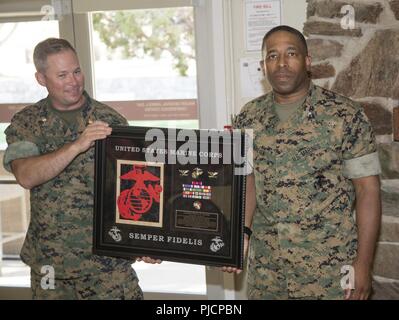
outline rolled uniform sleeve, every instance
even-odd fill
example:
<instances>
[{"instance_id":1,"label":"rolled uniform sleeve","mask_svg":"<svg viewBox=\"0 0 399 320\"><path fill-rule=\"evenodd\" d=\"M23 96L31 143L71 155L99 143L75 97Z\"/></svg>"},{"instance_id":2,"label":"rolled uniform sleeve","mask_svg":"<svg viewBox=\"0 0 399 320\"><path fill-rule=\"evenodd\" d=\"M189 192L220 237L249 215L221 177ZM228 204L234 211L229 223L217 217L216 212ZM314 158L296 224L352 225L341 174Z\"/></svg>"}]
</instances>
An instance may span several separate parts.
<instances>
[{"instance_id":1,"label":"rolled uniform sleeve","mask_svg":"<svg viewBox=\"0 0 399 320\"><path fill-rule=\"evenodd\" d=\"M7 171L11 172L11 167L10 165L13 160L35 156L40 155L39 149L36 143L36 137L32 125L35 122L27 114L23 111L16 114L13 118L10 125L5 129L6 138L8 145L4 155L3 162L3 166Z\"/></svg>"},{"instance_id":2,"label":"rolled uniform sleeve","mask_svg":"<svg viewBox=\"0 0 399 320\"><path fill-rule=\"evenodd\" d=\"M37 145L31 142L27 141L18 141L8 146L4 155L3 161L3 165L6 170L10 172L12 172L11 167L11 163L12 161L17 159L26 158L39 155L40 153L38 148Z\"/></svg>"},{"instance_id":3,"label":"rolled uniform sleeve","mask_svg":"<svg viewBox=\"0 0 399 320\"><path fill-rule=\"evenodd\" d=\"M379 175L381 172L381 168L377 150L377 147L374 134L370 122L361 108L355 114L346 124L344 141L343 146L343 157L344 161L343 170L343 174L346 178L353 179L375 175Z\"/></svg>"},{"instance_id":4,"label":"rolled uniform sleeve","mask_svg":"<svg viewBox=\"0 0 399 320\"><path fill-rule=\"evenodd\" d=\"M381 174L381 168L379 159L378 152L374 152L361 157L349 160L344 161L343 175L350 179L354 179L368 176L377 175Z\"/></svg>"},{"instance_id":5,"label":"rolled uniform sleeve","mask_svg":"<svg viewBox=\"0 0 399 320\"><path fill-rule=\"evenodd\" d=\"M250 120L247 119L246 115L245 106L243 111L236 115L232 122L232 128L235 130L245 130L244 134L245 144L245 152L246 156L245 160L244 171L245 175L249 175L249 174L253 173L254 164L253 163L253 154L254 134Z\"/></svg>"}]
</instances>

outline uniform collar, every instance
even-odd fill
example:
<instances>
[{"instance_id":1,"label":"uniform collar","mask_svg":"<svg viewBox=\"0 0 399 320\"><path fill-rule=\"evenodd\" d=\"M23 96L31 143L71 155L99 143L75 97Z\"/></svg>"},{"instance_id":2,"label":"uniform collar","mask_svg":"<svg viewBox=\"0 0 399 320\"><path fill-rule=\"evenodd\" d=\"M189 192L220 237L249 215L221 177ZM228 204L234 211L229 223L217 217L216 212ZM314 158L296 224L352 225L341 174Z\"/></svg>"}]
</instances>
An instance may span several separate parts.
<instances>
[{"instance_id":1,"label":"uniform collar","mask_svg":"<svg viewBox=\"0 0 399 320\"><path fill-rule=\"evenodd\" d=\"M259 114L258 121L268 128L288 133L291 131L296 131L295 126L302 124L312 122L316 120L317 114L315 108L315 103L317 99L319 89L311 80L309 88L308 94L304 101L302 106L297 110L295 112L291 119L281 124L278 116L273 107L274 101L274 95L272 91L260 98L263 100L263 110Z\"/></svg>"},{"instance_id":2,"label":"uniform collar","mask_svg":"<svg viewBox=\"0 0 399 320\"><path fill-rule=\"evenodd\" d=\"M304 101L301 108L300 109L301 111L297 110L302 113L301 121L312 121L317 115L314 106L317 99L317 90L318 92L317 85L316 87L312 81L311 81L309 86L309 90L307 96ZM272 114L278 117L274 110L273 111L274 98L274 94L272 91L267 100L265 101L267 106L267 112Z\"/></svg>"},{"instance_id":3,"label":"uniform collar","mask_svg":"<svg viewBox=\"0 0 399 320\"><path fill-rule=\"evenodd\" d=\"M316 119L317 115L315 108L315 103L317 99L317 88L312 81L310 84L308 95L303 104L303 112L302 119L305 121L313 121Z\"/></svg>"},{"instance_id":4,"label":"uniform collar","mask_svg":"<svg viewBox=\"0 0 399 320\"><path fill-rule=\"evenodd\" d=\"M65 135L75 135L83 131L86 126L93 120L91 119L93 110L92 105L93 105L92 100L85 90L83 94L85 98L84 106L81 111L82 117L78 119L78 122L76 126L76 130L72 130L66 126L64 122L55 113L51 112L51 101L49 97L42 100L41 106L39 114L39 123L42 129L49 128L64 128Z\"/></svg>"}]
</instances>

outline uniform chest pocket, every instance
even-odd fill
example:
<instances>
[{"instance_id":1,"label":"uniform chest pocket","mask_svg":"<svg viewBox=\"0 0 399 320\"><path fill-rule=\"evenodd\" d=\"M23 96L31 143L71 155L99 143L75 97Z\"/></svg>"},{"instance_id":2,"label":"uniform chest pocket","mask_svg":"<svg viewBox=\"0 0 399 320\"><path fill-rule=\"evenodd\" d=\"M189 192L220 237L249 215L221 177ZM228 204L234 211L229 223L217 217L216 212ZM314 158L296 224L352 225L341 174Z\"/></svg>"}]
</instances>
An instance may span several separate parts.
<instances>
[{"instance_id":1,"label":"uniform chest pocket","mask_svg":"<svg viewBox=\"0 0 399 320\"><path fill-rule=\"evenodd\" d=\"M290 177L293 184L297 186L296 192L298 197L304 205L304 212L306 216L312 219L313 215L318 215L328 206L332 199L336 197L336 189L342 176L342 161L332 145L326 146L315 143L311 145L304 144L295 151L290 154L286 164L287 172Z\"/></svg>"},{"instance_id":2,"label":"uniform chest pocket","mask_svg":"<svg viewBox=\"0 0 399 320\"><path fill-rule=\"evenodd\" d=\"M254 160L264 161L274 156L275 150L275 142L276 140L274 136L261 131L262 130L255 130L254 128L253 137L252 144Z\"/></svg>"},{"instance_id":3,"label":"uniform chest pocket","mask_svg":"<svg viewBox=\"0 0 399 320\"><path fill-rule=\"evenodd\" d=\"M303 180L315 179L326 172L337 169L342 162L342 160L337 148L333 141L328 140L322 141L316 141L309 140L307 141L297 141L280 152L280 157L286 168L288 173L292 174L292 178Z\"/></svg>"}]
</instances>

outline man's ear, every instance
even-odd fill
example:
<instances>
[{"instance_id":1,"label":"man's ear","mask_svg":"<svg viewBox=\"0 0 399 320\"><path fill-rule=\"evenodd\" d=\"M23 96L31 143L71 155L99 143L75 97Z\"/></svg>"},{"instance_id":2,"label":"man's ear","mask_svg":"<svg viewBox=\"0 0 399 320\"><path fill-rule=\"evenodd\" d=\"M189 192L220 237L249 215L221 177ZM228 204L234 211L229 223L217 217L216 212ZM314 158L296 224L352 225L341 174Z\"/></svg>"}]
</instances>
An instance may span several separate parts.
<instances>
[{"instance_id":1,"label":"man's ear","mask_svg":"<svg viewBox=\"0 0 399 320\"><path fill-rule=\"evenodd\" d=\"M305 62L307 71L311 71L311 65L312 59L310 55L308 54L305 58Z\"/></svg>"},{"instance_id":2,"label":"man's ear","mask_svg":"<svg viewBox=\"0 0 399 320\"><path fill-rule=\"evenodd\" d=\"M262 71L264 77L265 75L266 77L266 71L265 60L262 60L258 63L260 63L260 67Z\"/></svg>"},{"instance_id":3,"label":"man's ear","mask_svg":"<svg viewBox=\"0 0 399 320\"><path fill-rule=\"evenodd\" d=\"M35 77L38 83L43 86L46 86L46 79L44 75L45 74L43 74L40 72L36 72L35 75Z\"/></svg>"}]
</instances>

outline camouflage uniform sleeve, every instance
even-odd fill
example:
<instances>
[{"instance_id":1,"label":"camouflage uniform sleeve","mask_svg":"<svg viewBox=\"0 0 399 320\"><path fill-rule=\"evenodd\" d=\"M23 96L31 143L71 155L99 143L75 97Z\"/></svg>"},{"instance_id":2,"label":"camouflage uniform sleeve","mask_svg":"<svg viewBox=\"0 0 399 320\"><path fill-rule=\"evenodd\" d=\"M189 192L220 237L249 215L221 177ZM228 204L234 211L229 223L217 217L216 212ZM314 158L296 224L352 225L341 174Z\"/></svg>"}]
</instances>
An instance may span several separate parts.
<instances>
[{"instance_id":1,"label":"camouflage uniform sleeve","mask_svg":"<svg viewBox=\"0 0 399 320\"><path fill-rule=\"evenodd\" d=\"M246 104L242 109L234 118L232 122L232 125L233 129L243 129L247 128L250 124L251 120L250 119L248 110L249 108L249 104Z\"/></svg>"},{"instance_id":2,"label":"camouflage uniform sleeve","mask_svg":"<svg viewBox=\"0 0 399 320\"><path fill-rule=\"evenodd\" d=\"M251 129L252 125L252 121L248 115L249 103L243 107L240 113L235 116L232 122L232 128L237 130L241 129L245 129L245 152L246 156L244 168L245 175L251 174L253 171L253 130Z\"/></svg>"},{"instance_id":3,"label":"camouflage uniform sleeve","mask_svg":"<svg viewBox=\"0 0 399 320\"><path fill-rule=\"evenodd\" d=\"M242 127L240 114L236 114L232 122L232 128L235 129L241 129Z\"/></svg>"},{"instance_id":4,"label":"camouflage uniform sleeve","mask_svg":"<svg viewBox=\"0 0 399 320\"><path fill-rule=\"evenodd\" d=\"M39 155L40 153L39 149L35 142L35 137L32 130L31 125L33 121L27 121L23 114L16 114L11 121L11 123L5 131L8 146L5 152L3 160L3 166L7 171L11 172L11 167L10 165L12 161L17 159L26 158Z\"/></svg>"},{"instance_id":5,"label":"camouflage uniform sleeve","mask_svg":"<svg viewBox=\"0 0 399 320\"><path fill-rule=\"evenodd\" d=\"M3 160L3 164L4 168L9 172L12 172L11 167L11 162L14 160L19 159L26 158L39 155L40 153L38 148L37 145L31 142L27 141L20 141L13 143L8 146L5 152Z\"/></svg>"},{"instance_id":6,"label":"camouflage uniform sleeve","mask_svg":"<svg viewBox=\"0 0 399 320\"><path fill-rule=\"evenodd\" d=\"M376 141L370 122L362 109L359 109L349 121L347 121L344 133L343 152L344 165L343 170L343 175L348 178L351 179L369 176L373 175L377 175L381 173L381 168L378 156Z\"/></svg>"}]
</instances>

